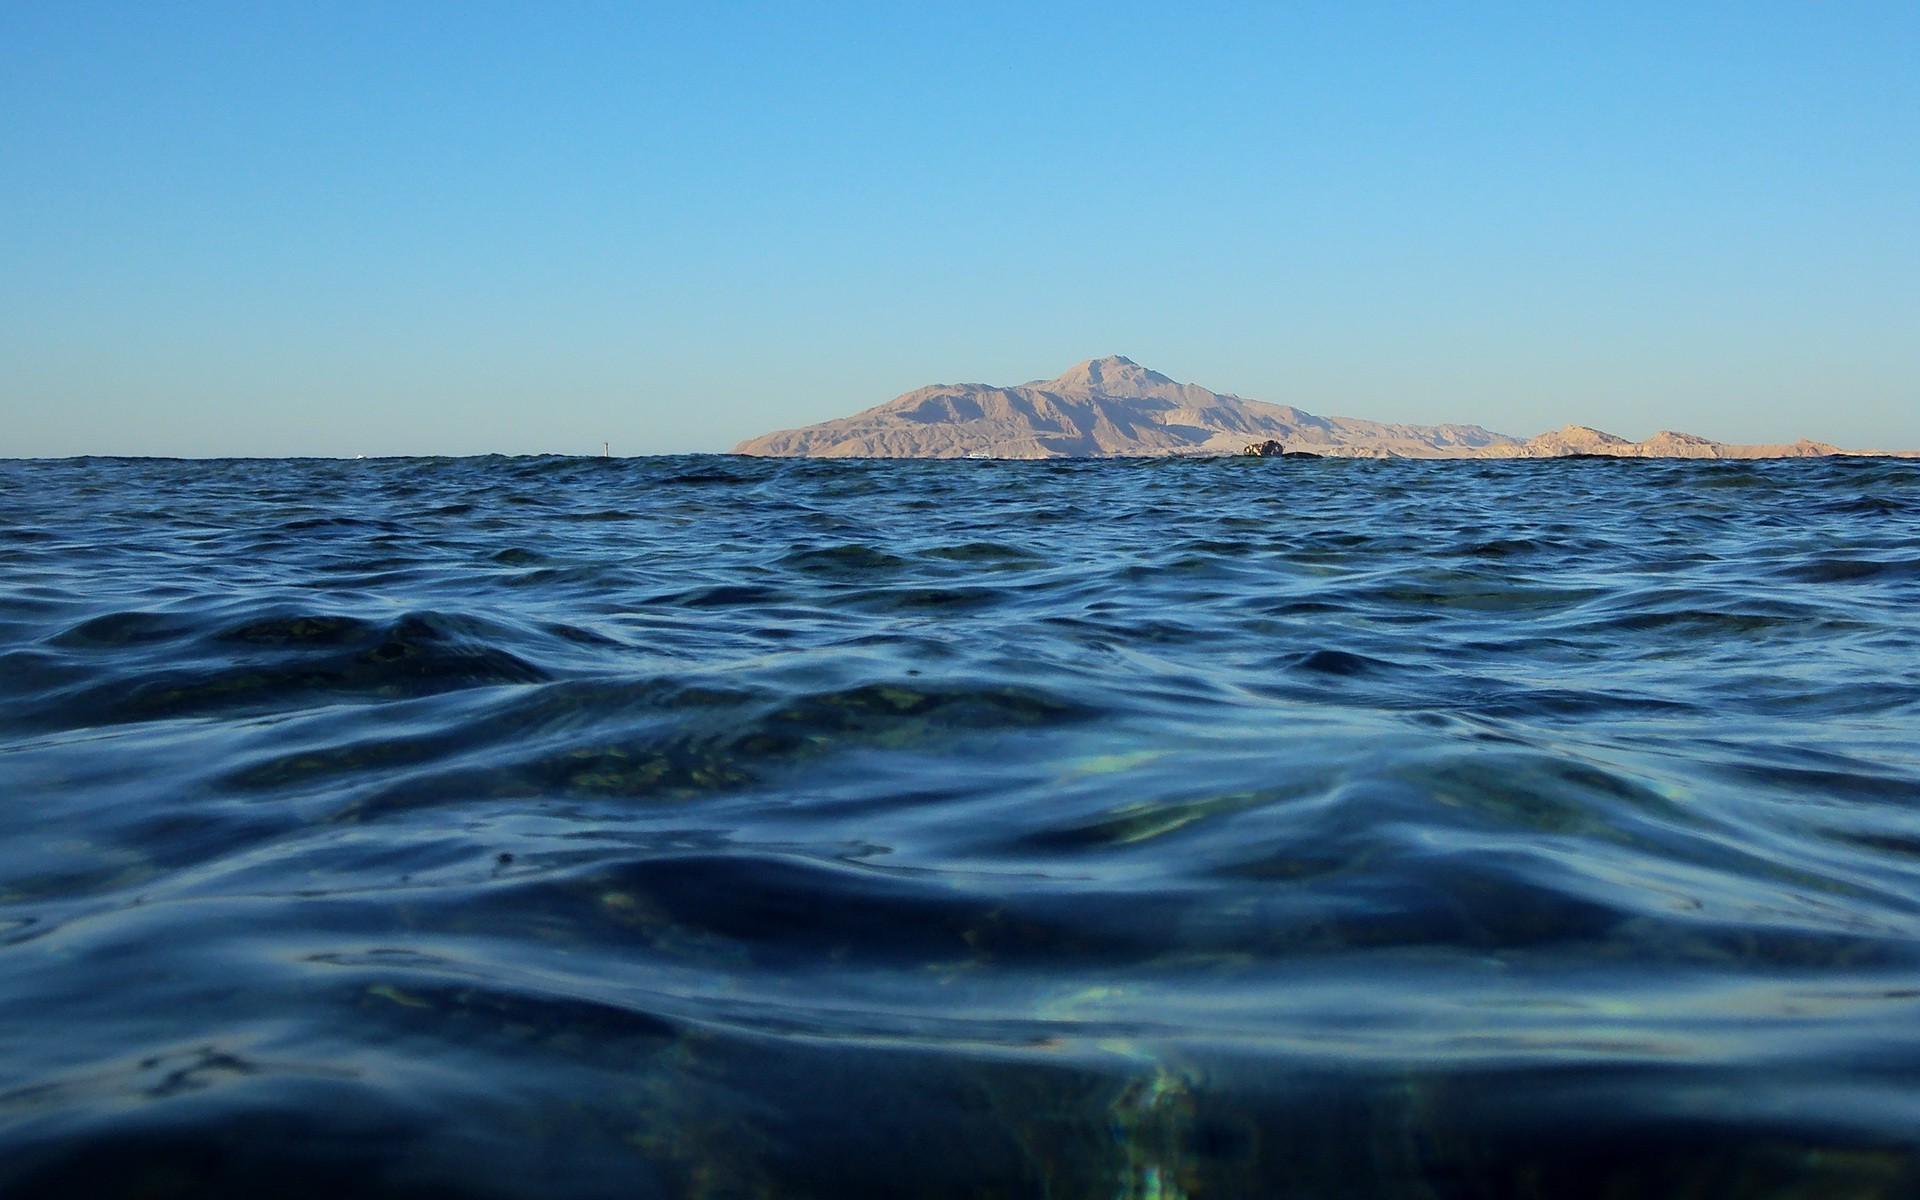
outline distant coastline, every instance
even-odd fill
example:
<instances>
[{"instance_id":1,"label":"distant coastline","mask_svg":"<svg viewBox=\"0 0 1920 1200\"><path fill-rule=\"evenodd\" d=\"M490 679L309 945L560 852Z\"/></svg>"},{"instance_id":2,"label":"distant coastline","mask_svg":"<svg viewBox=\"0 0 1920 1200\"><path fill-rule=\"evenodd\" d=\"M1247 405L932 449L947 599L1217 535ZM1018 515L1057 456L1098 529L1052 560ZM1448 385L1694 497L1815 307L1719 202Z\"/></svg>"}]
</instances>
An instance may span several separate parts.
<instances>
[{"instance_id":1,"label":"distant coastline","mask_svg":"<svg viewBox=\"0 0 1920 1200\"><path fill-rule=\"evenodd\" d=\"M925 386L850 416L794 429L771 432L739 443L733 453L782 457L956 458L1037 459L1240 454L1248 442L1279 441L1290 451L1329 457L1460 459L1603 457L1706 459L1761 459L1835 456L1918 457L1920 451L1857 450L1807 438L1776 444L1732 444L1689 433L1661 431L1638 442L1579 423L1524 439L1467 424L1416 425L1317 415L1291 406L1251 400L1176 381L1120 355L1083 361L1056 378L1011 387L969 383Z\"/></svg>"}]
</instances>

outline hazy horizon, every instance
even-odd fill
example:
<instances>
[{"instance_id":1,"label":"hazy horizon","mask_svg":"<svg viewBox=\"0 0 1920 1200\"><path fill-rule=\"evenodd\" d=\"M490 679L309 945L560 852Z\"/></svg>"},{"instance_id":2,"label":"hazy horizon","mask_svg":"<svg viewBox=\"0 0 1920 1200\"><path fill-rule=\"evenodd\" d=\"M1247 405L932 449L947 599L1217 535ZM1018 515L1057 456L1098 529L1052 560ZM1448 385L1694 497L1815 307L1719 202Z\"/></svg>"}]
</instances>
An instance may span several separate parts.
<instances>
[{"instance_id":1,"label":"hazy horizon","mask_svg":"<svg viewBox=\"0 0 1920 1200\"><path fill-rule=\"evenodd\" d=\"M320 455L724 451L745 437L847 415L926 384L1042 380L1085 358L1119 353L1183 382L1323 414L1425 424L1468 422L1522 438L1577 422L1636 439L1667 428L1745 444L1812 438L1858 449L1920 449L1920 9L1870 3L1839 10L1780 5L1594 11L1202 8L992 6L945 14L855 4L824 10L279 9L86 5L0 10L0 306L0 455Z\"/></svg>"}]
</instances>

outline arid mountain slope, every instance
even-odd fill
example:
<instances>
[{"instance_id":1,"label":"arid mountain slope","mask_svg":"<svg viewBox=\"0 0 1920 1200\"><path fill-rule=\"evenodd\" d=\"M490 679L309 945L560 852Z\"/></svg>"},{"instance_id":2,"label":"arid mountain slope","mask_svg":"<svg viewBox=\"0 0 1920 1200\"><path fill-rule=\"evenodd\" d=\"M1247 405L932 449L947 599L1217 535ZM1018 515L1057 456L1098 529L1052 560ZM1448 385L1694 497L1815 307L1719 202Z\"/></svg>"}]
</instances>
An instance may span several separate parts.
<instances>
[{"instance_id":1,"label":"arid mountain slope","mask_svg":"<svg viewBox=\"0 0 1920 1200\"><path fill-rule=\"evenodd\" d=\"M913 390L885 404L845 418L752 439L737 446L737 453L769 455L1032 458L1239 452L1247 442L1275 438L1295 449L1341 454L1432 456L1519 443L1476 426L1411 426L1316 416L1294 407L1251 401L1182 383L1118 356L1082 362L1055 379L1011 387L970 384L939 385Z\"/></svg>"},{"instance_id":2,"label":"arid mountain slope","mask_svg":"<svg viewBox=\"0 0 1920 1200\"><path fill-rule=\"evenodd\" d=\"M1692 434L1662 431L1638 443L1589 427L1571 424L1559 430L1540 435L1498 455L1502 457L1561 457L1573 455L1603 455L1619 457L1736 459L1741 458L1808 457L1845 453L1839 447L1803 438L1793 443L1745 445L1721 443Z\"/></svg>"},{"instance_id":3,"label":"arid mountain slope","mask_svg":"<svg viewBox=\"0 0 1920 1200\"><path fill-rule=\"evenodd\" d=\"M1278 439L1290 451L1361 457L1556 457L1576 454L1709 458L1798 456L1835 453L1837 448L1804 440L1787 446L1731 446L1687 434L1664 432L1637 443L1582 426L1572 426L1525 441L1472 425L1419 426L1320 416L1289 406L1254 401L1173 380L1121 356L1083 361L1055 379L1004 388L976 383L922 387L864 412L798 429L774 432L738 444L735 453L776 456L1045 458L1239 453L1248 443Z\"/></svg>"}]
</instances>

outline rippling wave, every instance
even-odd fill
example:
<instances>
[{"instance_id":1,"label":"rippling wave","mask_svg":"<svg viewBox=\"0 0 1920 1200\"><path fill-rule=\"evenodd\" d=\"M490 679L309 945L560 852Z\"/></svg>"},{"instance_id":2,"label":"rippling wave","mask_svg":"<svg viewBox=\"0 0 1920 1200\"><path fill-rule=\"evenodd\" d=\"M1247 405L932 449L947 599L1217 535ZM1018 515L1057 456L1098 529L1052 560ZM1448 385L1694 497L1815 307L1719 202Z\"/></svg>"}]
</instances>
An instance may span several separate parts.
<instances>
[{"instance_id":1,"label":"rippling wave","mask_svg":"<svg viewBox=\"0 0 1920 1200\"><path fill-rule=\"evenodd\" d=\"M1886 460L850 462L694 458L0 463L0 1189L11 1195L916 1195L1907 1196L1920 1188L1920 464Z\"/></svg>"}]
</instances>

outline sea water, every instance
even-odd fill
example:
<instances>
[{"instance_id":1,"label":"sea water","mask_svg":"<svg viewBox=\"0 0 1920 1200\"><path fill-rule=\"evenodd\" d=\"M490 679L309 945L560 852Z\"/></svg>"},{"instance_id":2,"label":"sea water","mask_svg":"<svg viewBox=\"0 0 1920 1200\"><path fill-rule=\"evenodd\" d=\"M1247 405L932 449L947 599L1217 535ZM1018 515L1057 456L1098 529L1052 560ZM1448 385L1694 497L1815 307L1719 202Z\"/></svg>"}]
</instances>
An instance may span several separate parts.
<instances>
[{"instance_id":1,"label":"sea water","mask_svg":"<svg viewBox=\"0 0 1920 1200\"><path fill-rule=\"evenodd\" d=\"M1920 463L1899 461L773 461L710 458L0 462L0 1193L33 1196L1359 1196L1914 1195L1920 1179Z\"/></svg>"}]
</instances>

